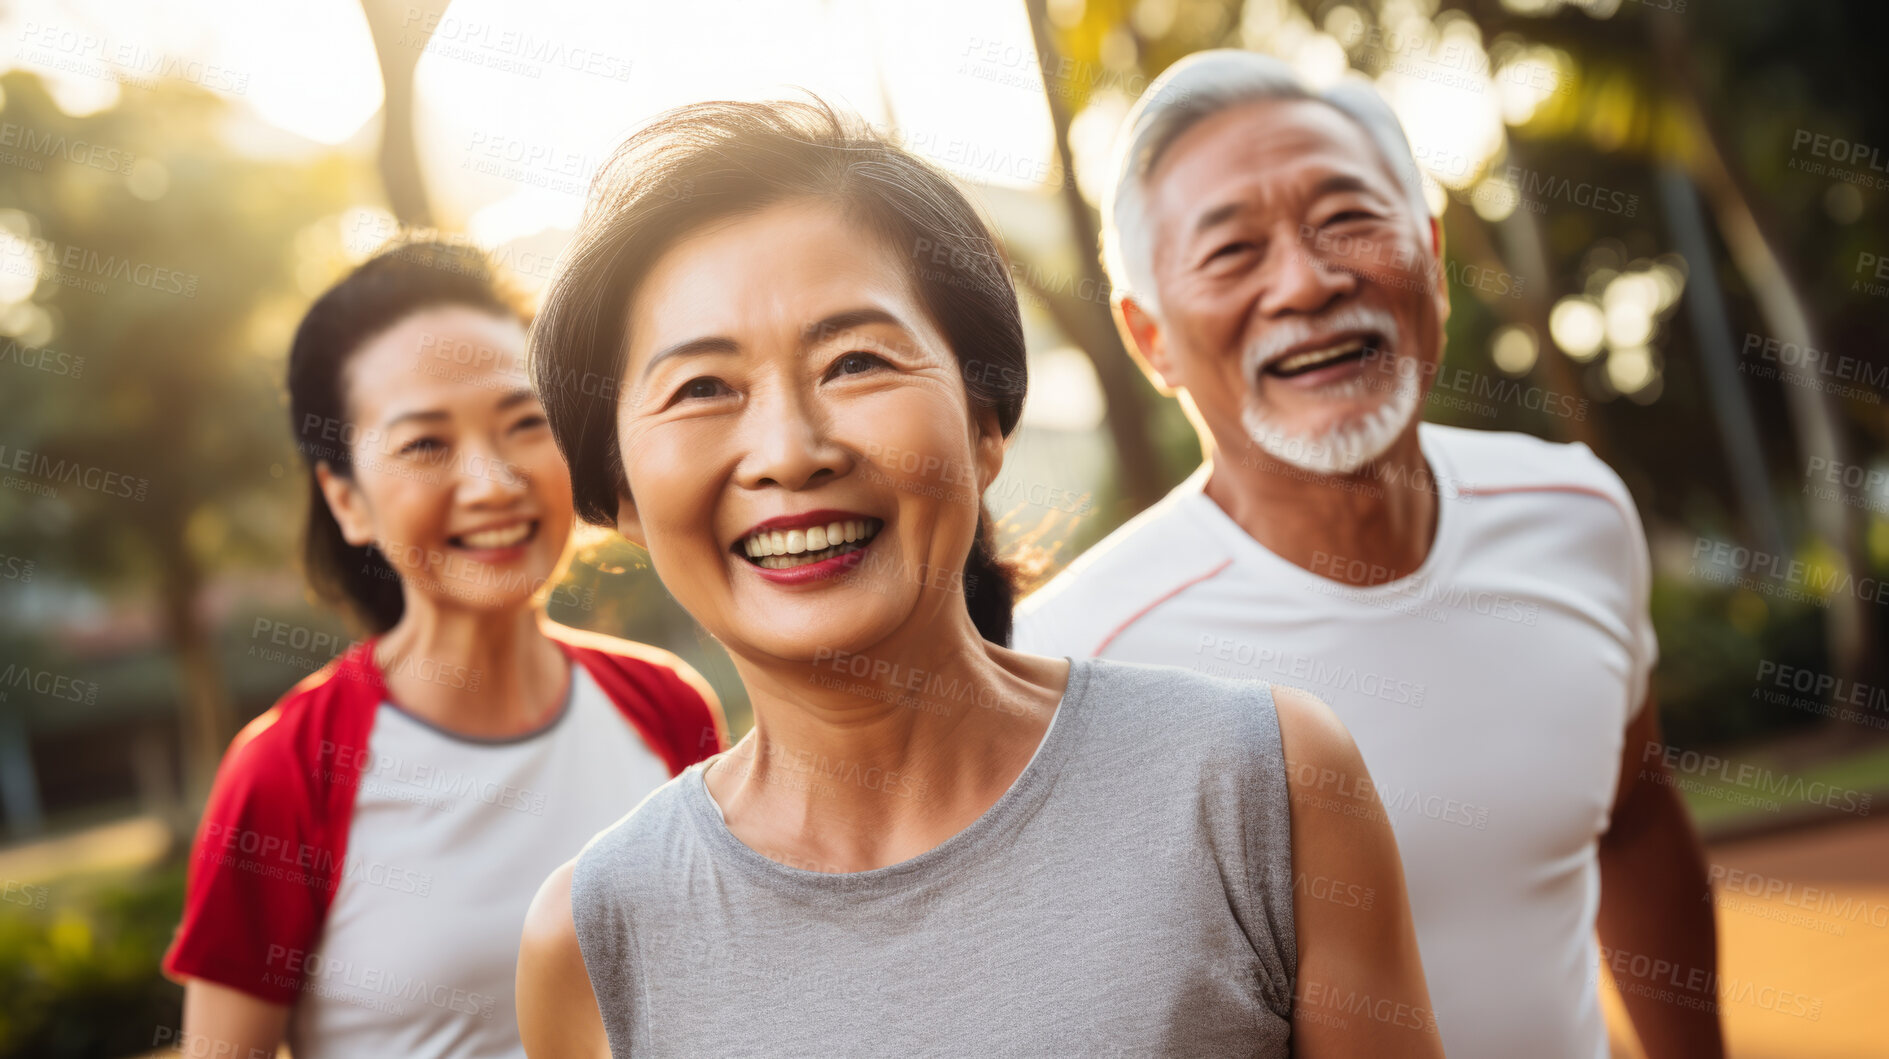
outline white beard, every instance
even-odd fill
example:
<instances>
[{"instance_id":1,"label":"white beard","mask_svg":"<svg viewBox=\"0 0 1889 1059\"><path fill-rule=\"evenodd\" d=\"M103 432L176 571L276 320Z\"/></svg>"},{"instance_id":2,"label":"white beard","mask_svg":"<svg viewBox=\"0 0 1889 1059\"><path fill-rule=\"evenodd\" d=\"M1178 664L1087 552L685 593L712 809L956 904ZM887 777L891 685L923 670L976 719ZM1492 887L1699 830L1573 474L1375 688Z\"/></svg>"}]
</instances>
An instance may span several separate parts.
<instances>
[{"instance_id":1,"label":"white beard","mask_svg":"<svg viewBox=\"0 0 1889 1059\"><path fill-rule=\"evenodd\" d=\"M1324 476L1351 475L1383 455L1405 431L1417 413L1421 397L1415 364L1400 356L1394 362L1395 377L1388 396L1375 410L1310 436L1286 431L1273 422L1270 413L1249 393L1240 420L1252 442L1278 460L1305 471ZM1352 397L1371 388L1371 378L1368 374L1327 389L1336 397Z\"/></svg>"}]
</instances>

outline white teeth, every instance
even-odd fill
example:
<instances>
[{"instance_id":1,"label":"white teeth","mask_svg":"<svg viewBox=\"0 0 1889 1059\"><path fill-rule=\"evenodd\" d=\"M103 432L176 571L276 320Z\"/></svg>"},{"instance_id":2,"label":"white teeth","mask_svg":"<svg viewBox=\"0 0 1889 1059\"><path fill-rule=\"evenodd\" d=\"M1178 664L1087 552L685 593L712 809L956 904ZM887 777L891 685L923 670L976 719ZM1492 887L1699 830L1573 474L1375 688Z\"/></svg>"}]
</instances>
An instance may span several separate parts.
<instances>
[{"instance_id":1,"label":"white teeth","mask_svg":"<svg viewBox=\"0 0 1889 1059\"><path fill-rule=\"evenodd\" d=\"M742 551L763 566L771 568L802 565L815 560L815 554L865 540L877 532L880 523L875 519L836 522L821 526L784 531L764 531L745 538L740 545Z\"/></svg>"},{"instance_id":2,"label":"white teeth","mask_svg":"<svg viewBox=\"0 0 1889 1059\"><path fill-rule=\"evenodd\" d=\"M1352 353L1364 347L1364 339L1355 339L1327 348L1299 353L1275 362L1272 366L1275 371L1291 372L1335 357Z\"/></svg>"},{"instance_id":3,"label":"white teeth","mask_svg":"<svg viewBox=\"0 0 1889 1059\"><path fill-rule=\"evenodd\" d=\"M531 532L531 522L517 524L509 528L489 530L462 535L458 538L465 546L478 549L507 547L525 539Z\"/></svg>"}]
</instances>

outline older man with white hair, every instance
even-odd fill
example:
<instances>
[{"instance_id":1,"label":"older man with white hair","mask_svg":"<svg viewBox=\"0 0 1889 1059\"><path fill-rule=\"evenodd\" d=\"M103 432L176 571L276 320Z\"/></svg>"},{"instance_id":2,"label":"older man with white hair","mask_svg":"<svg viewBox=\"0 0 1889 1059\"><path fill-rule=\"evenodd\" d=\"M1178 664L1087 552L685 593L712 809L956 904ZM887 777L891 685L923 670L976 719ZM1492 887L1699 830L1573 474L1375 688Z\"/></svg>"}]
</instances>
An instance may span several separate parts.
<instances>
[{"instance_id":1,"label":"older man with white hair","mask_svg":"<svg viewBox=\"0 0 1889 1059\"><path fill-rule=\"evenodd\" d=\"M1148 88L1119 133L1115 180L1104 209L1104 246L1120 326L1153 382L1183 402L1209 458L1164 500L1117 530L1019 607L1015 646L1028 651L1168 664L1304 687L1327 700L1354 734L1371 776L1319 776L1334 813L1355 812L1360 792L1376 790L1400 843L1425 970L1445 1048L1452 1057L1606 1057L1609 1047L1598 994L1600 967L1612 974L1645 1049L1652 1057L1721 1055L1713 913L1701 846L1669 776L1648 680L1658 652L1648 616L1650 562L1635 504L1619 479L1584 446L1420 423L1417 413L1437 373L1449 307L1439 229L1399 122L1364 81L1315 94L1279 61L1239 51L1213 51L1183 59ZM1332 899L1343 880L1298 879L1300 900ZM1305 995L1298 1002L1342 1011L1345 999Z\"/></svg>"}]
</instances>

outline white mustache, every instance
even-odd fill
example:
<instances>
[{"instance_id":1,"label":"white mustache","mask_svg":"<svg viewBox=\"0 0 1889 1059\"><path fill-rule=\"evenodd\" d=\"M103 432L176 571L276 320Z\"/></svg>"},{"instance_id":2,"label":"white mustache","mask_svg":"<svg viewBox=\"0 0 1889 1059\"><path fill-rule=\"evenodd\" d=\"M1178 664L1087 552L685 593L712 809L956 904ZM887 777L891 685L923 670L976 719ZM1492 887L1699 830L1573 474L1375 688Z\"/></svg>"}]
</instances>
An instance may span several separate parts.
<instances>
[{"instance_id":1,"label":"white mustache","mask_svg":"<svg viewBox=\"0 0 1889 1059\"><path fill-rule=\"evenodd\" d=\"M1352 301L1314 317L1294 317L1278 322L1256 337L1242 354L1241 366L1244 377L1250 382L1264 366L1298 346L1323 336L1360 331L1374 331L1388 342L1398 331L1397 320L1385 310Z\"/></svg>"}]
</instances>

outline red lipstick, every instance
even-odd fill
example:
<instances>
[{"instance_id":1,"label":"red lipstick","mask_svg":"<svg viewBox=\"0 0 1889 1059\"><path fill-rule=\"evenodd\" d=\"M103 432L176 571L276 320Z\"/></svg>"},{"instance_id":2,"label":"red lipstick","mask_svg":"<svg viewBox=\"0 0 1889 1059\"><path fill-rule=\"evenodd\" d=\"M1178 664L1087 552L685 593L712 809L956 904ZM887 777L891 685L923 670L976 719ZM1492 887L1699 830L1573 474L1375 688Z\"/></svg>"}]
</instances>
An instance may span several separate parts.
<instances>
[{"instance_id":1,"label":"red lipstick","mask_svg":"<svg viewBox=\"0 0 1889 1059\"><path fill-rule=\"evenodd\" d=\"M755 524L730 545L730 551L744 558L748 567L765 580L783 586L809 583L836 577L859 566L863 562L866 549L874 543L884 524L882 519L857 512L834 509L820 510L777 516ZM747 542L761 533L789 534L790 540L804 530L812 530L812 535L822 535L820 529L836 523L848 523L865 526L870 536L843 544L836 537L833 544L810 550L816 553L841 546L846 549L819 560L790 566L769 566L747 555Z\"/></svg>"},{"instance_id":2,"label":"red lipstick","mask_svg":"<svg viewBox=\"0 0 1889 1059\"><path fill-rule=\"evenodd\" d=\"M752 526L737 537L736 544L761 531L783 531L794 529L803 529L813 526L824 526L834 522L844 522L850 520L867 520L875 517L861 513L830 509L821 509L804 513L783 515L765 520Z\"/></svg>"}]
</instances>

